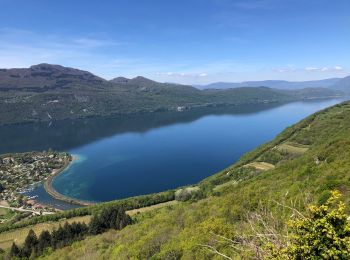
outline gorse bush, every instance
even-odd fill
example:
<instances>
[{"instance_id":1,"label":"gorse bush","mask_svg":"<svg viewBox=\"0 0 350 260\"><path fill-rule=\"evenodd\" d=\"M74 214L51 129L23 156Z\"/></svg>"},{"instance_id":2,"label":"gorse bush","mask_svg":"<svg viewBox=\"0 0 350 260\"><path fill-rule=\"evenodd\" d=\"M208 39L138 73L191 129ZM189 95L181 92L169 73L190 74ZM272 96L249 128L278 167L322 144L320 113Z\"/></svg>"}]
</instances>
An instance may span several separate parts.
<instances>
[{"instance_id":1,"label":"gorse bush","mask_svg":"<svg viewBox=\"0 0 350 260\"><path fill-rule=\"evenodd\" d=\"M269 245L271 256L276 259L350 259L350 225L345 210L345 204L340 200L341 194L337 191L333 191L331 196L324 205L318 206L310 206L308 209L308 215L302 217L300 216L289 221L288 224L290 231L288 244L283 249L278 249L273 245Z\"/></svg>"}]
</instances>

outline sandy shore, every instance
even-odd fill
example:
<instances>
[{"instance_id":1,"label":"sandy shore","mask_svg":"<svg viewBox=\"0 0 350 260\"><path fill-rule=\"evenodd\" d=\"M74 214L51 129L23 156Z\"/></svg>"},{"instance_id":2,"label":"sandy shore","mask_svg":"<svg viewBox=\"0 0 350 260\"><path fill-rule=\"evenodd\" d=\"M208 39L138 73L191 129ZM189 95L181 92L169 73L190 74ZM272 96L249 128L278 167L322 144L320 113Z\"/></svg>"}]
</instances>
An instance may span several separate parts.
<instances>
[{"instance_id":1,"label":"sandy shore","mask_svg":"<svg viewBox=\"0 0 350 260\"><path fill-rule=\"evenodd\" d=\"M69 167L71 163L78 159L74 156L73 155L71 160L67 160L62 168L53 171L51 175L45 180L44 185L46 192L56 199L59 200L73 204L78 205L86 206L96 204L93 202L85 201L72 198L67 196L60 193L55 190L52 184L55 177L56 177L66 169Z\"/></svg>"}]
</instances>

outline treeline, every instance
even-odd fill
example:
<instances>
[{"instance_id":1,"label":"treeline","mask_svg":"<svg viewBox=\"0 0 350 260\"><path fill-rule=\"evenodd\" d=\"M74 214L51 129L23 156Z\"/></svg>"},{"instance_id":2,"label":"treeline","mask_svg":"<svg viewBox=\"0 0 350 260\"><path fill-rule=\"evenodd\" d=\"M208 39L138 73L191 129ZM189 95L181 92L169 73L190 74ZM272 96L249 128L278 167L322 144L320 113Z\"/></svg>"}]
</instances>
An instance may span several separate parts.
<instances>
[{"instance_id":1,"label":"treeline","mask_svg":"<svg viewBox=\"0 0 350 260\"><path fill-rule=\"evenodd\" d=\"M42 255L46 249L51 248L56 249L61 248L70 244L75 241L83 239L88 233L89 227L84 223L75 223L69 224L66 222L64 226L60 226L57 230L53 230L51 233L46 230L42 231L38 238L35 233L31 228L28 234L23 245L19 247L16 243L13 243L10 252L10 257L11 259L16 257L20 258L24 258L35 257Z\"/></svg>"},{"instance_id":2,"label":"treeline","mask_svg":"<svg viewBox=\"0 0 350 260\"><path fill-rule=\"evenodd\" d=\"M126 214L124 209L119 207L105 207L99 214L95 214L92 218L89 225L89 230L92 235L94 235L102 233L109 229L113 229L120 230L131 223L131 219L129 215Z\"/></svg>"},{"instance_id":3,"label":"treeline","mask_svg":"<svg viewBox=\"0 0 350 260\"><path fill-rule=\"evenodd\" d=\"M80 216L93 215L107 207L121 207L126 210L130 210L149 206L173 200L175 199L175 193L173 189L168 191L152 194L133 197L120 200L117 200L103 203L99 203L95 205L84 207L74 209L56 213L57 214L52 214L33 217L33 218L20 221L15 221L0 225L0 233L14 229L21 228L28 226L50 221L58 221L62 219L67 219Z\"/></svg>"},{"instance_id":4,"label":"treeline","mask_svg":"<svg viewBox=\"0 0 350 260\"><path fill-rule=\"evenodd\" d=\"M95 235L100 234L109 229L114 229L119 230L132 223L130 216L127 215L124 208L115 206L105 208L99 212L93 215L89 225L78 222L79 223L74 222L70 224L67 222L62 226L50 232L46 230L42 231L38 238L32 228L29 232L23 245L19 246L15 243L13 243L9 253L9 259L18 258L33 258L41 255L50 248L54 249L58 249L69 245L76 241L83 240L88 234Z\"/></svg>"}]
</instances>

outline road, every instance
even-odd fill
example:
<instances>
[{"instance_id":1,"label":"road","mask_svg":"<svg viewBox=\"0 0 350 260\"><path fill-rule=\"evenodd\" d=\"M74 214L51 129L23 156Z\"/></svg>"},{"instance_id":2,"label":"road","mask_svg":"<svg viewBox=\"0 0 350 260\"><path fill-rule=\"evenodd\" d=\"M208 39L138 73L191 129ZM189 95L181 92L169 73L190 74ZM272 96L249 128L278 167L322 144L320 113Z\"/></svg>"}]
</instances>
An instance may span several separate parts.
<instances>
[{"instance_id":1,"label":"road","mask_svg":"<svg viewBox=\"0 0 350 260\"><path fill-rule=\"evenodd\" d=\"M45 215L52 214L55 212L50 212L42 211L41 213L38 211L28 209L18 208L6 206L0 205L0 208L10 209L11 210L23 212L30 212L36 215Z\"/></svg>"}]
</instances>

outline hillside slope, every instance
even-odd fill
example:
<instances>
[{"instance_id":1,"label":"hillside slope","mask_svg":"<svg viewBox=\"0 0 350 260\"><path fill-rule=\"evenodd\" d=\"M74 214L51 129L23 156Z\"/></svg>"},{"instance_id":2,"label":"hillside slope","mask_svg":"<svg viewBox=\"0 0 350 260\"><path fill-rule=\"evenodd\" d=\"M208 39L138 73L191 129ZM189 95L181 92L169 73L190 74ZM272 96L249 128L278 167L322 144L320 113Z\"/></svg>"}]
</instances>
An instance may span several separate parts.
<instances>
[{"instance_id":1,"label":"hillside slope","mask_svg":"<svg viewBox=\"0 0 350 260\"><path fill-rule=\"evenodd\" d=\"M160 111L181 111L201 107L229 106L233 105L282 102L340 95L339 92L322 89L315 91L304 91L302 95L289 91L282 91L264 87L248 88L241 88L226 90L199 90L190 86L162 83L157 82L141 77L131 79L119 78L109 81L100 78L88 72L76 69L63 67L58 65L41 64L25 69L0 69L0 125L29 122L51 121L55 120L85 118L95 116L112 116L124 114L142 113Z\"/></svg>"},{"instance_id":2,"label":"hillside slope","mask_svg":"<svg viewBox=\"0 0 350 260\"><path fill-rule=\"evenodd\" d=\"M91 237L67 247L46 255L45 259L194 259L222 259L202 245L210 245L233 258L250 257L255 254L243 247L238 239L242 234L249 238L253 233L251 226L247 219L255 212L263 212L274 217L279 229L283 229L285 220L291 216L289 205L303 212L305 203L322 204L330 195L330 191L336 189L343 193L348 210L350 205L350 102L345 102L317 113L286 129L272 141L243 156L237 163L219 173L204 180L198 185L200 196L193 197L192 200L152 211L135 216L136 223L120 231L110 231L101 235ZM234 240L237 246L233 248L225 240L219 239L218 235ZM279 203L288 206L282 208Z\"/></svg>"}]
</instances>

